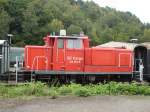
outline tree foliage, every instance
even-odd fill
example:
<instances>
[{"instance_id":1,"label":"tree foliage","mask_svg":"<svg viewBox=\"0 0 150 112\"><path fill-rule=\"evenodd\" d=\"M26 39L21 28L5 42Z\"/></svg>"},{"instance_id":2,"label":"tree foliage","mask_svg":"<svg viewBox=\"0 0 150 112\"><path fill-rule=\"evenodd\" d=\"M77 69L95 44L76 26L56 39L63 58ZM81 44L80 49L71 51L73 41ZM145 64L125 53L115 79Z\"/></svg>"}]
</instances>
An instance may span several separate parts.
<instances>
[{"instance_id":1,"label":"tree foliage","mask_svg":"<svg viewBox=\"0 0 150 112\"><path fill-rule=\"evenodd\" d=\"M62 28L67 30L68 34L78 34L82 31L90 37L92 45L94 45L110 41L128 41L132 38L137 38L142 42L146 41L150 41L150 23L145 24L141 23L141 22L136 16L129 12L125 12L117 11L109 7L102 8L95 3L91 1L87 1L85 2L81 0L0 0L0 38L5 38L8 33L11 33L15 35L13 41L15 46L23 46L27 44L42 44L41 38L48 33L54 32L58 32Z\"/></svg>"},{"instance_id":2,"label":"tree foliage","mask_svg":"<svg viewBox=\"0 0 150 112\"><path fill-rule=\"evenodd\" d=\"M0 39L2 39L6 36L8 31L9 31L9 25L11 21L10 17L6 11L2 10L0 13Z\"/></svg>"}]
</instances>

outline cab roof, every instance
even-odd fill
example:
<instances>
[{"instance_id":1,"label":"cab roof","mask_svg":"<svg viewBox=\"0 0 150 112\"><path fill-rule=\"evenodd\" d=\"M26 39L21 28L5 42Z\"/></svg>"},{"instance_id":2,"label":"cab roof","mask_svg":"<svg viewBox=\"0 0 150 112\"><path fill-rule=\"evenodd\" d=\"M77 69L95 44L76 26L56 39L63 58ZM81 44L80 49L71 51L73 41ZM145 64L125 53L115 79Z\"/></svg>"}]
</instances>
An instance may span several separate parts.
<instances>
[{"instance_id":1,"label":"cab roof","mask_svg":"<svg viewBox=\"0 0 150 112\"><path fill-rule=\"evenodd\" d=\"M78 36L60 36L52 35L47 36L50 38L63 38L76 39L88 39L88 36L82 36L76 35Z\"/></svg>"}]
</instances>

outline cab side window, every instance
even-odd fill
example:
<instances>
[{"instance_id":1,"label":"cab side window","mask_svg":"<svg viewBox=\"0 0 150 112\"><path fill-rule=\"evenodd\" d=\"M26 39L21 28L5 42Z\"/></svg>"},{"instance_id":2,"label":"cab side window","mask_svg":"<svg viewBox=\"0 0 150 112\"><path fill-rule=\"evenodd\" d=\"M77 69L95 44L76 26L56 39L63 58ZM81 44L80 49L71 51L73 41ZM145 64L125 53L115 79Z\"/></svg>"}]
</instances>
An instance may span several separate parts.
<instances>
[{"instance_id":1,"label":"cab side window","mask_svg":"<svg viewBox=\"0 0 150 112\"><path fill-rule=\"evenodd\" d=\"M72 49L79 49L83 48L83 41L80 39L68 39L67 42L67 48Z\"/></svg>"},{"instance_id":2,"label":"cab side window","mask_svg":"<svg viewBox=\"0 0 150 112\"><path fill-rule=\"evenodd\" d=\"M58 39L57 47L60 48L64 48L64 39Z\"/></svg>"},{"instance_id":3,"label":"cab side window","mask_svg":"<svg viewBox=\"0 0 150 112\"><path fill-rule=\"evenodd\" d=\"M67 42L67 48L71 48L69 49L74 48L74 41L72 39L68 39Z\"/></svg>"}]
</instances>

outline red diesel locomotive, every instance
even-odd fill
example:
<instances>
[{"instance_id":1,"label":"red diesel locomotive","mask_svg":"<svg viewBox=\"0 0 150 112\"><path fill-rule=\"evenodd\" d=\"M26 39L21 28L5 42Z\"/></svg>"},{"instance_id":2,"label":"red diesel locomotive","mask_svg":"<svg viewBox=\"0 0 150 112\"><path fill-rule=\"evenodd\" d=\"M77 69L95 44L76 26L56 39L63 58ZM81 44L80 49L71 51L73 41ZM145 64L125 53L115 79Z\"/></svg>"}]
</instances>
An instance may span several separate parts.
<instances>
[{"instance_id":1,"label":"red diesel locomotive","mask_svg":"<svg viewBox=\"0 0 150 112\"><path fill-rule=\"evenodd\" d=\"M33 46L27 45L25 48L25 69L32 72L37 75L47 75L52 76L57 75L62 76L67 75L71 76L76 75L92 76L111 75L118 75L116 76L127 75L132 76L133 70L133 52L130 50L125 49L121 48L105 48L101 47L101 48L94 47L90 48L89 45L89 40L88 36L82 35L84 36L57 36L47 35L47 36L43 38L46 45L42 46Z\"/></svg>"}]
</instances>

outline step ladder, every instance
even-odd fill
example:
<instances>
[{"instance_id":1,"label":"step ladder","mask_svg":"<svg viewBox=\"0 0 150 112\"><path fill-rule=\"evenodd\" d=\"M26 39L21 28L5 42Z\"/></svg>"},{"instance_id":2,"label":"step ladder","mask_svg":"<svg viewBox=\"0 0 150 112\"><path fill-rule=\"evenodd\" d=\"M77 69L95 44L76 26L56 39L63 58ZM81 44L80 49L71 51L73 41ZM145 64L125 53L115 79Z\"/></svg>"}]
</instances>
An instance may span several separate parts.
<instances>
[{"instance_id":1,"label":"step ladder","mask_svg":"<svg viewBox=\"0 0 150 112\"><path fill-rule=\"evenodd\" d=\"M133 75L133 79L137 81L140 81L140 72L138 71L134 71Z\"/></svg>"},{"instance_id":2,"label":"step ladder","mask_svg":"<svg viewBox=\"0 0 150 112\"><path fill-rule=\"evenodd\" d=\"M14 66L15 68L15 72L10 72L8 76L8 83L16 83L17 84L19 82L23 82L24 80L24 76L23 72L20 72L20 71L23 67L23 57L21 56L16 56L16 64Z\"/></svg>"},{"instance_id":3,"label":"step ladder","mask_svg":"<svg viewBox=\"0 0 150 112\"><path fill-rule=\"evenodd\" d=\"M22 74L18 74L16 77L16 73L9 73L8 82L9 83L13 83L11 84L17 83L15 84L19 83L24 82L24 75Z\"/></svg>"}]
</instances>

